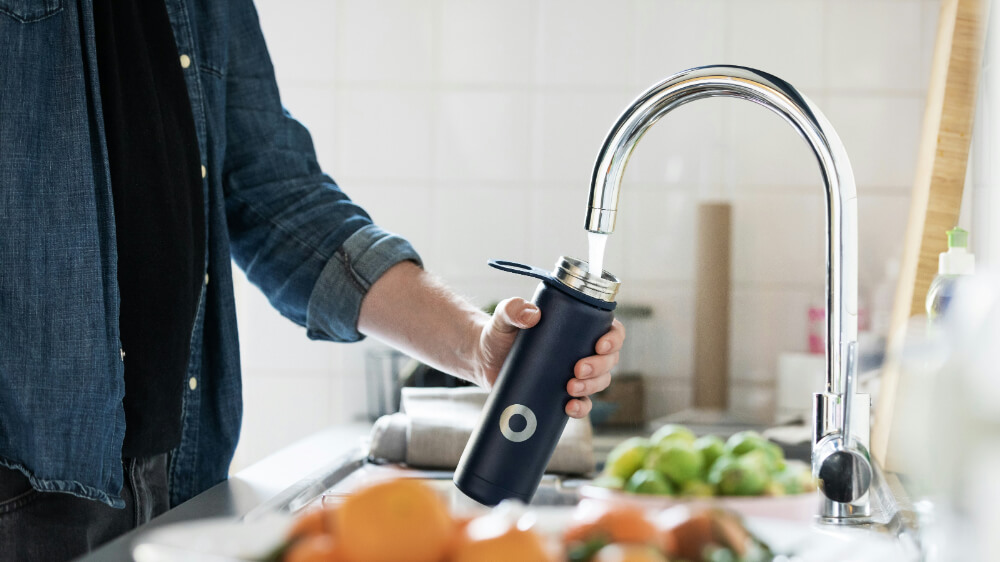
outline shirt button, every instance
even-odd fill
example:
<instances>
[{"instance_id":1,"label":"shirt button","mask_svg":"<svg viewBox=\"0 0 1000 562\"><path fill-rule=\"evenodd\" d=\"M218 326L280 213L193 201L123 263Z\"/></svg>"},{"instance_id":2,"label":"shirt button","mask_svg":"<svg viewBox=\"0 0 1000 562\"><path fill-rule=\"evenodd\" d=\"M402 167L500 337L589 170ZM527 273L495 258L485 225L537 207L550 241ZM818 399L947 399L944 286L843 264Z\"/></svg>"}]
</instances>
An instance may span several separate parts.
<instances>
[{"instance_id":1,"label":"shirt button","mask_svg":"<svg viewBox=\"0 0 1000 562\"><path fill-rule=\"evenodd\" d=\"M206 273L204 279L204 284L207 285L209 284L209 274Z\"/></svg>"},{"instance_id":2,"label":"shirt button","mask_svg":"<svg viewBox=\"0 0 1000 562\"><path fill-rule=\"evenodd\" d=\"M207 170L205 166L203 164L200 169L201 169L201 177L204 178L207 176Z\"/></svg>"},{"instance_id":3,"label":"shirt button","mask_svg":"<svg viewBox=\"0 0 1000 562\"><path fill-rule=\"evenodd\" d=\"M180 56L180 63L182 68L186 69L190 67L191 63L191 59L187 54L183 54L181 55Z\"/></svg>"},{"instance_id":4,"label":"shirt button","mask_svg":"<svg viewBox=\"0 0 1000 562\"><path fill-rule=\"evenodd\" d=\"M189 379L189 387L193 392L197 387L197 380L194 376Z\"/></svg>"}]
</instances>

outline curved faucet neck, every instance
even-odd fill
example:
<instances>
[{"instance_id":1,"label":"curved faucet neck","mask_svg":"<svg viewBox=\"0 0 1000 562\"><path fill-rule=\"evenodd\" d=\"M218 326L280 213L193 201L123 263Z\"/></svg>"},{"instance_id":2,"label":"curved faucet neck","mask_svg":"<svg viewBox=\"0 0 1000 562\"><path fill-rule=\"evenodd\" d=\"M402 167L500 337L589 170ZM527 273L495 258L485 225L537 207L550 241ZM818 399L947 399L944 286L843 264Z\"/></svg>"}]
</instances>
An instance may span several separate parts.
<instances>
[{"instance_id":1,"label":"curved faucet neck","mask_svg":"<svg viewBox=\"0 0 1000 562\"><path fill-rule=\"evenodd\" d=\"M846 152L836 132L816 106L787 82L767 73L745 67L721 65L695 68L676 74L655 85L638 97L617 120L604 142L594 167L585 227L590 232L610 233L614 231L622 176L629 157L636 144L650 126L679 106L699 99L711 97L733 97L750 101L766 107L790 124L810 146L820 166L826 197L826 240L827 262L826 302L827 308L827 354L826 393L844 394L846 347L857 340L857 199L853 172Z\"/></svg>"}]
</instances>

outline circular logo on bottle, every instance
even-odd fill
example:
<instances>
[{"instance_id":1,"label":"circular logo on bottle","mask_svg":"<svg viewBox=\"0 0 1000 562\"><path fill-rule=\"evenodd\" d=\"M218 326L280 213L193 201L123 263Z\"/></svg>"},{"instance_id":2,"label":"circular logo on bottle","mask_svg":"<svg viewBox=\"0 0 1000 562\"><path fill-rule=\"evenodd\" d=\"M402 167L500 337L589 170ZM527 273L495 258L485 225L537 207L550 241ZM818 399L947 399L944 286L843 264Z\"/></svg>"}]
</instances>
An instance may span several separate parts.
<instances>
[{"instance_id":1,"label":"circular logo on bottle","mask_svg":"<svg viewBox=\"0 0 1000 562\"><path fill-rule=\"evenodd\" d=\"M519 404L512 404L505 409L501 414L499 424L502 435L509 440L516 443L525 441L533 435L537 427L537 420L531 409L526 406ZM516 415L520 415L525 419L526 423L525 427L518 431L513 430L510 425L511 418Z\"/></svg>"}]
</instances>

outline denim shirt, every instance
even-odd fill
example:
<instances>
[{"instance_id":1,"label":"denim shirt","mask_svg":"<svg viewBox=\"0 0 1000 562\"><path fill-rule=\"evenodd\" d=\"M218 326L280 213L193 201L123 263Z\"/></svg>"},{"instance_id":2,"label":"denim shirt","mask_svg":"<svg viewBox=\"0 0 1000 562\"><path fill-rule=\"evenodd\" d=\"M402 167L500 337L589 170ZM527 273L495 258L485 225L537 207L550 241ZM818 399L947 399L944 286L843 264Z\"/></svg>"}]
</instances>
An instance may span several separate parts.
<instances>
[{"instance_id":1,"label":"denim shirt","mask_svg":"<svg viewBox=\"0 0 1000 562\"><path fill-rule=\"evenodd\" d=\"M96 62L91 0L0 0L0 465L23 471L37 490L68 493L122 508L123 362L129 360L120 348L114 220ZM354 342L362 337L356 329L361 300L372 283L395 262L420 259L406 240L378 228L319 168L308 131L283 110L252 0L166 0L194 117L204 172L206 247L205 282L191 339L191 361L185 378L181 445L172 452L169 473L173 506L225 479L239 435L242 413L240 371L231 269L231 256L283 315L304 327L312 339Z\"/></svg>"}]
</instances>

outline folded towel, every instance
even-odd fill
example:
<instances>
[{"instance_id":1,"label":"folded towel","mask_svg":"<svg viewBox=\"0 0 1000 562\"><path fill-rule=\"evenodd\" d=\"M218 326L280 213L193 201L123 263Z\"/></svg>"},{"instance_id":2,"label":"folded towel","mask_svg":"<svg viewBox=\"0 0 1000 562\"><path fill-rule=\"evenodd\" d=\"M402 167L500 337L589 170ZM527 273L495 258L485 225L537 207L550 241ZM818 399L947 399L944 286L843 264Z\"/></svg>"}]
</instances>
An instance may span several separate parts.
<instances>
[{"instance_id":1,"label":"folded towel","mask_svg":"<svg viewBox=\"0 0 1000 562\"><path fill-rule=\"evenodd\" d=\"M380 417L372 429L369 455L376 459L391 462L403 462L412 467L452 470L456 467L468 440L479 421L488 392L475 387L453 388L403 388L402 392L400 412ZM571 474L587 474L595 469L592 428L588 419L570 419L559 441L547 468L548 472Z\"/></svg>"}]
</instances>

